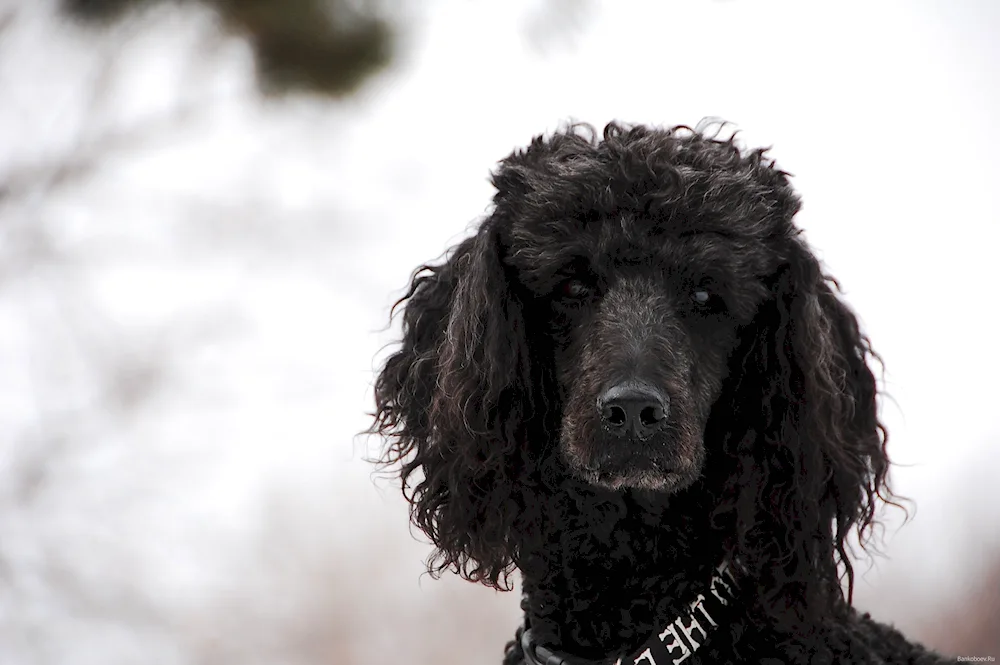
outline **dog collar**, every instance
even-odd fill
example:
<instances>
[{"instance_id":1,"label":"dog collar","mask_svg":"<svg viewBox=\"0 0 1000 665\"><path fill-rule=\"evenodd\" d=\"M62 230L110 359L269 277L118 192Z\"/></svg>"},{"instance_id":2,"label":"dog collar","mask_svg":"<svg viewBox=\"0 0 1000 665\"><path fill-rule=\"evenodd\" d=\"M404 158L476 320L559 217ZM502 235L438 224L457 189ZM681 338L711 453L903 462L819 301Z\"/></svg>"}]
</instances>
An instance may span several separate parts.
<instances>
[{"instance_id":1,"label":"dog collar","mask_svg":"<svg viewBox=\"0 0 1000 665\"><path fill-rule=\"evenodd\" d=\"M735 580L727 563L723 562L713 573L707 588L688 603L688 609L668 622L662 629L653 633L643 645L629 655L616 660L614 665L677 665L690 657L709 641L711 636L730 615L735 604ZM601 665L607 661L591 661L547 648L534 641L526 620L526 626L518 630L518 640L522 649L526 665Z\"/></svg>"}]
</instances>

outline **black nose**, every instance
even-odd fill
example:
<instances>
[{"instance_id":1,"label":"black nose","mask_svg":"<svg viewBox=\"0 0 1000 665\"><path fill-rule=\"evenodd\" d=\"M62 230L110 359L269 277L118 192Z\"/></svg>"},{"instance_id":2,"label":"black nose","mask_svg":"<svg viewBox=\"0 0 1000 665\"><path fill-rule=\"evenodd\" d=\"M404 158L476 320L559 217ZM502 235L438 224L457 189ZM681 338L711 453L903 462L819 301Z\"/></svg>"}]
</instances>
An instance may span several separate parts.
<instances>
[{"instance_id":1,"label":"black nose","mask_svg":"<svg viewBox=\"0 0 1000 665\"><path fill-rule=\"evenodd\" d=\"M666 423L669 406L669 400L666 395L645 384L629 381L612 386L597 400L603 425L611 432L622 435L630 434L644 440L661 429Z\"/></svg>"}]
</instances>

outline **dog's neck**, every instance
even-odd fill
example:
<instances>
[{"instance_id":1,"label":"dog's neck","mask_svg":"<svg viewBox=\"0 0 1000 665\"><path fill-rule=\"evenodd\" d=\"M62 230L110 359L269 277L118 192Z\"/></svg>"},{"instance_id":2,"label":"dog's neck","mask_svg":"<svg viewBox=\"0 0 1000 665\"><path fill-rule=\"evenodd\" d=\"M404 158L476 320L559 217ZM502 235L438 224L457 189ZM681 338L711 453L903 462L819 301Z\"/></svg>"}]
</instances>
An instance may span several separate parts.
<instances>
[{"instance_id":1,"label":"dog's neck","mask_svg":"<svg viewBox=\"0 0 1000 665\"><path fill-rule=\"evenodd\" d=\"M558 488L541 496L539 537L524 539L519 564L523 578L526 613L534 638L541 644L593 660L638 647L648 636L699 594L724 555L721 536L710 525L711 500L706 491L696 488L671 496L639 491L612 492L596 489L569 479Z\"/></svg>"}]
</instances>

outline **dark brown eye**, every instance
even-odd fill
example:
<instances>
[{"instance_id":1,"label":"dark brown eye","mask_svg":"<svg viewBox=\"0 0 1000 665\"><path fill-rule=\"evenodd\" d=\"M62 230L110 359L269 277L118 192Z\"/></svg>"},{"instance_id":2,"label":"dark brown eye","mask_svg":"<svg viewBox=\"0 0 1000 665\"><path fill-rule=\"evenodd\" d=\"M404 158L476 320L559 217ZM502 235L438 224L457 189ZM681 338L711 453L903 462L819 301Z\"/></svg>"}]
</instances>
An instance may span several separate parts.
<instances>
[{"instance_id":1,"label":"dark brown eye","mask_svg":"<svg viewBox=\"0 0 1000 665\"><path fill-rule=\"evenodd\" d=\"M571 279L562 283L558 290L559 295L566 298L575 299L580 299L585 297L590 294L590 289L583 281L576 279Z\"/></svg>"},{"instance_id":2,"label":"dark brown eye","mask_svg":"<svg viewBox=\"0 0 1000 665\"><path fill-rule=\"evenodd\" d=\"M712 299L712 294L708 290L699 288L692 291L691 298L697 305L708 305Z\"/></svg>"},{"instance_id":3,"label":"dark brown eye","mask_svg":"<svg viewBox=\"0 0 1000 665\"><path fill-rule=\"evenodd\" d=\"M691 290L690 297L697 310L704 312L718 313L722 313L726 311L726 307L722 298L716 293L704 287L698 287Z\"/></svg>"}]
</instances>

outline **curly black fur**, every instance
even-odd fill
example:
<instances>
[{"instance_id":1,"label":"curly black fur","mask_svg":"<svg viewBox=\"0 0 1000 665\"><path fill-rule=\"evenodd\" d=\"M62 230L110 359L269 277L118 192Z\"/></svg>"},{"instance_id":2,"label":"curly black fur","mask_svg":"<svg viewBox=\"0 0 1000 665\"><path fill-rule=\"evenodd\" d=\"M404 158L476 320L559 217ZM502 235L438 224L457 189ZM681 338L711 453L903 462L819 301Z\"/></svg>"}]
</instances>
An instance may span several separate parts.
<instances>
[{"instance_id":1,"label":"curly black fur","mask_svg":"<svg viewBox=\"0 0 1000 665\"><path fill-rule=\"evenodd\" d=\"M689 662L935 662L937 657L852 609L853 571L845 543L852 529L868 537L879 500L892 501L887 481L886 436L876 414L876 383L868 363L878 358L792 222L800 204L786 177L761 150L743 151L732 140L682 127L656 129L609 124L600 138L589 126L574 125L505 158L494 175L494 208L474 236L459 244L443 264L420 267L404 297L402 348L388 359L376 382L376 431L390 440L382 462L399 465L413 520L435 543L431 571L455 570L468 579L505 589L515 567L523 574L526 613L539 642L584 658L613 658L633 649L695 593L722 559L733 562L744 609L738 621ZM642 411L649 430L622 433L620 413L602 407L611 387L640 386L661 411ZM521 661L517 647L509 649L508 662Z\"/></svg>"}]
</instances>

